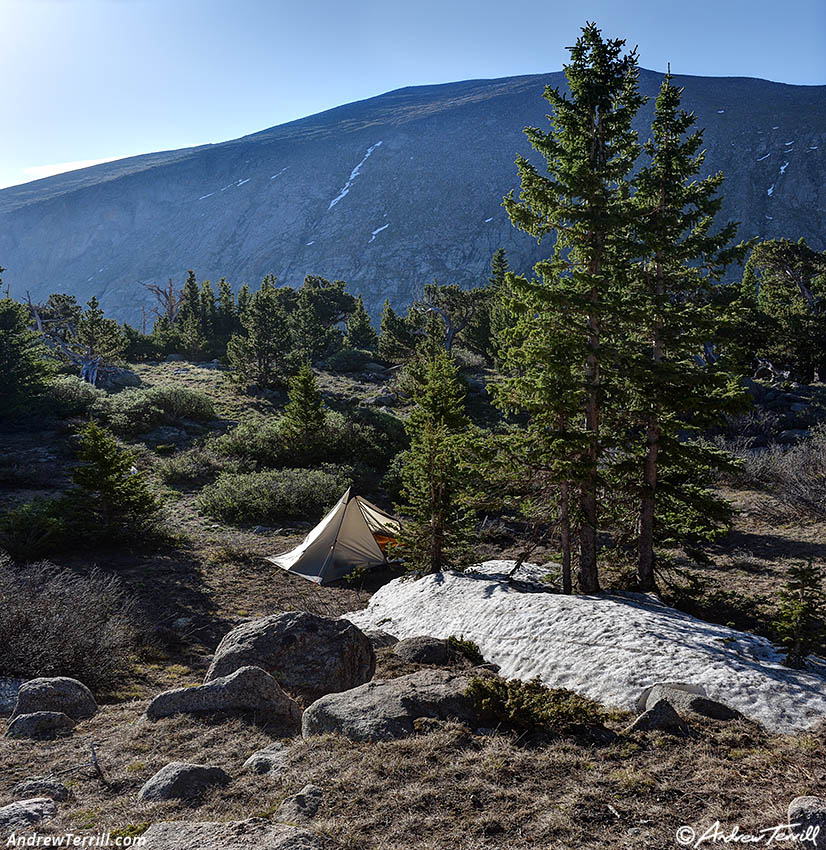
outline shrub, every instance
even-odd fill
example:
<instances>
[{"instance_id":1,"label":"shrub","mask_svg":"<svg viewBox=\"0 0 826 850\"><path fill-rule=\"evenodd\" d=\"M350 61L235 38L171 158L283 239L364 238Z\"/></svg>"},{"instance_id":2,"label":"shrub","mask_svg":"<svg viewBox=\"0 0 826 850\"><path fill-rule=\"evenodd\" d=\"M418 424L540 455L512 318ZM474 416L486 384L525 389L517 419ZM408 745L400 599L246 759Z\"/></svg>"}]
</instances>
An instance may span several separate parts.
<instances>
[{"instance_id":1,"label":"shrub","mask_svg":"<svg viewBox=\"0 0 826 850\"><path fill-rule=\"evenodd\" d=\"M460 636L452 635L448 637L448 643L459 652L463 654L467 659L476 664L484 664L485 660L477 644L473 641Z\"/></svg>"},{"instance_id":2,"label":"shrub","mask_svg":"<svg viewBox=\"0 0 826 850\"><path fill-rule=\"evenodd\" d=\"M606 714L598 703L567 690L548 688L536 679L527 682L492 678L473 678L466 692L475 699L480 709L487 713L492 713L497 719L513 728L525 731L545 730L558 734L572 733L603 722Z\"/></svg>"},{"instance_id":3,"label":"shrub","mask_svg":"<svg viewBox=\"0 0 826 850\"><path fill-rule=\"evenodd\" d=\"M85 577L47 563L15 568L8 557L0 555L0 646L0 674L25 678L62 675L76 678L94 689L114 685L123 672L130 667L133 653L140 638L141 618L135 604L115 578L94 570Z\"/></svg>"},{"instance_id":4,"label":"shrub","mask_svg":"<svg viewBox=\"0 0 826 850\"><path fill-rule=\"evenodd\" d=\"M328 371L343 373L350 373L362 371L367 363L375 362L377 358L375 352L359 349L344 348L336 352L328 357L324 365Z\"/></svg>"},{"instance_id":5,"label":"shrub","mask_svg":"<svg viewBox=\"0 0 826 850\"><path fill-rule=\"evenodd\" d=\"M215 412L210 397L203 393L180 387L159 386L148 389L130 388L113 395L106 395L98 399L93 408L93 414L119 436L134 436L145 433L162 424L170 424L186 418L203 421L215 418Z\"/></svg>"},{"instance_id":6,"label":"shrub","mask_svg":"<svg viewBox=\"0 0 826 850\"><path fill-rule=\"evenodd\" d=\"M76 376L70 376L61 376L53 381L49 389L49 395L58 414L62 416L87 416L99 400L105 397L105 393Z\"/></svg>"},{"instance_id":7,"label":"shrub","mask_svg":"<svg viewBox=\"0 0 826 850\"><path fill-rule=\"evenodd\" d=\"M236 459L217 456L214 447L213 440L186 450L180 451L160 462L157 467L157 472L161 480L168 484L190 486L212 480L221 471L240 472L242 464Z\"/></svg>"},{"instance_id":8,"label":"shrub","mask_svg":"<svg viewBox=\"0 0 826 850\"><path fill-rule=\"evenodd\" d=\"M158 407L166 417L172 420L189 419L197 421L207 421L215 418L215 412L212 401L207 394L186 388L167 386L156 386L145 391L150 398L152 403Z\"/></svg>"},{"instance_id":9,"label":"shrub","mask_svg":"<svg viewBox=\"0 0 826 850\"><path fill-rule=\"evenodd\" d=\"M62 522L55 516L54 502L36 501L7 511L0 516L0 549L8 553L17 562L31 562L49 555L57 550L62 540L64 529Z\"/></svg>"},{"instance_id":10,"label":"shrub","mask_svg":"<svg viewBox=\"0 0 826 850\"><path fill-rule=\"evenodd\" d=\"M787 651L785 663L793 668L805 668L807 655L823 646L823 637L826 632L826 593L824 589L824 571L810 562L793 564L789 569L789 579L780 594L781 601L778 616L772 625L780 642Z\"/></svg>"},{"instance_id":11,"label":"shrub","mask_svg":"<svg viewBox=\"0 0 826 850\"><path fill-rule=\"evenodd\" d=\"M318 520L339 498L350 482L351 471L346 469L288 469L240 474L223 473L214 484L204 488L198 500L200 509L214 518L231 523L265 523L277 519Z\"/></svg>"}]
</instances>

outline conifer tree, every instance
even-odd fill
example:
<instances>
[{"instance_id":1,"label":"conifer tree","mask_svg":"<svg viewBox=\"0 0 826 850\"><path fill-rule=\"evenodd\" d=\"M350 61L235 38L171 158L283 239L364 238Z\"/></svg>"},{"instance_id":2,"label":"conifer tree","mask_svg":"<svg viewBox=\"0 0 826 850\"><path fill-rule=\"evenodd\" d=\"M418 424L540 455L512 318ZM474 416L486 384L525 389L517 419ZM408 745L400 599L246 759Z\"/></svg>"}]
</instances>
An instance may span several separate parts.
<instances>
[{"instance_id":1,"label":"conifer tree","mask_svg":"<svg viewBox=\"0 0 826 850\"><path fill-rule=\"evenodd\" d=\"M120 448L114 436L107 430L90 421L80 432L77 453L80 463L72 472L73 487L61 500L62 512L76 528L82 528L86 534L102 539L137 538L160 508L160 503L151 490L143 474L134 470L134 459L130 452Z\"/></svg>"},{"instance_id":2,"label":"conifer tree","mask_svg":"<svg viewBox=\"0 0 826 850\"><path fill-rule=\"evenodd\" d=\"M237 296L237 313L240 321L243 323L243 317L249 307L251 300L251 296L249 288L246 283L242 283Z\"/></svg>"},{"instance_id":3,"label":"conifer tree","mask_svg":"<svg viewBox=\"0 0 826 850\"><path fill-rule=\"evenodd\" d=\"M183 353L189 360L197 360L202 357L207 347L207 340L203 332L200 317L187 311L184 315L182 320L177 323L179 327L177 337Z\"/></svg>"},{"instance_id":4,"label":"conifer tree","mask_svg":"<svg viewBox=\"0 0 826 850\"><path fill-rule=\"evenodd\" d=\"M375 350L378 344L378 335L373 327L364 305L362 296L359 294L354 312L347 318L346 330L344 342L347 347L354 349Z\"/></svg>"},{"instance_id":5,"label":"conifer tree","mask_svg":"<svg viewBox=\"0 0 826 850\"><path fill-rule=\"evenodd\" d=\"M200 315L201 329L209 345L214 345L213 340L217 330L217 310L214 290L209 280L204 280L201 285L200 298Z\"/></svg>"},{"instance_id":6,"label":"conifer tree","mask_svg":"<svg viewBox=\"0 0 826 850\"><path fill-rule=\"evenodd\" d=\"M711 296L712 283L721 277L729 263L743 256L743 246L731 247L737 224L730 222L712 233L713 222L723 200L717 193L724 178L721 173L697 180L703 161L701 131L691 131L696 118L680 108L682 90L672 85L670 73L664 78L655 107L651 139L643 146L651 161L635 177L636 229L640 239L639 271L631 294L640 342L638 356L630 361L629 392L634 396L633 408L646 437L641 462L638 563L639 584L645 591L657 588L654 577L658 487L665 484L669 501L684 502L686 512L700 499L707 510L712 493L699 480L700 470L719 465L721 453L685 443L684 434L721 423L727 411L734 412L743 397L736 378L695 358L705 344L714 341L726 318ZM680 469L694 470L683 487L674 486L683 479Z\"/></svg>"},{"instance_id":7,"label":"conifer tree","mask_svg":"<svg viewBox=\"0 0 826 850\"><path fill-rule=\"evenodd\" d=\"M23 411L28 403L45 389L48 377L54 372L52 363L48 358L48 352L37 333L30 328L29 309L8 297L0 299L0 417L15 415Z\"/></svg>"},{"instance_id":8,"label":"conifer tree","mask_svg":"<svg viewBox=\"0 0 826 850\"><path fill-rule=\"evenodd\" d=\"M287 319L274 286L264 284L254 295L248 306L239 316L244 332L232 335L227 347L227 357L239 376L254 383L260 387L268 387L280 381L286 369L287 356L290 351L291 343Z\"/></svg>"},{"instance_id":9,"label":"conifer tree","mask_svg":"<svg viewBox=\"0 0 826 850\"><path fill-rule=\"evenodd\" d=\"M773 625L780 642L787 650L786 665L799 669L805 667L808 655L822 646L826 632L826 592L824 588L824 573L821 567L810 562L793 564L788 571L788 580L780 595L780 603L778 615Z\"/></svg>"},{"instance_id":10,"label":"conifer tree","mask_svg":"<svg viewBox=\"0 0 826 850\"><path fill-rule=\"evenodd\" d=\"M324 427L326 415L322 398L315 376L308 363L304 363L290 380L288 394L288 403L284 410L283 421L288 432L300 437L316 434Z\"/></svg>"},{"instance_id":11,"label":"conifer tree","mask_svg":"<svg viewBox=\"0 0 826 850\"><path fill-rule=\"evenodd\" d=\"M77 325L76 341L87 352L92 356L99 358L104 362L110 363L121 359L124 353L126 345L126 339L122 330L115 320L106 318L95 295L87 303L87 307Z\"/></svg>"},{"instance_id":12,"label":"conifer tree","mask_svg":"<svg viewBox=\"0 0 826 850\"><path fill-rule=\"evenodd\" d=\"M200 291L194 270L190 269L187 274L187 278L181 296L181 304L175 321L182 324L188 317L192 316L200 319L201 312Z\"/></svg>"},{"instance_id":13,"label":"conifer tree","mask_svg":"<svg viewBox=\"0 0 826 850\"><path fill-rule=\"evenodd\" d=\"M447 565L458 566L471 519L462 499L466 477L462 462L465 451L463 441L469 425L464 409L464 391L458 379L458 370L452 358L440 347L428 359L423 380L414 396L415 406L404 425L410 439L410 448L403 454L402 479L402 497L405 503L397 509L411 518L404 524L400 541L410 566L429 572L438 572Z\"/></svg>"},{"instance_id":14,"label":"conifer tree","mask_svg":"<svg viewBox=\"0 0 826 850\"><path fill-rule=\"evenodd\" d=\"M609 365L618 361L617 350L627 341L624 297L635 248L629 234L634 212L629 196L629 178L640 148L631 122L644 100L638 90L638 72L636 52L623 55L623 40L604 40L596 24L588 23L571 51L571 61L564 67L570 94L548 87L544 93L554 113L549 133L533 127L525 130L531 144L547 160L547 175L522 156L516 159L522 187L518 201L509 193L503 203L514 225L540 240L555 231L556 243L553 257L536 265L536 273L543 286L533 292L540 297L543 310L566 311L567 325L557 331L569 339L564 343L579 371L578 378L583 393L581 420L567 423L574 437L585 437L586 446L577 493L581 519L579 584L584 593L598 592L597 545L599 514L600 461L608 442L602 424L603 404L612 381ZM549 376L555 373L560 364L546 363Z\"/></svg>"},{"instance_id":15,"label":"conifer tree","mask_svg":"<svg viewBox=\"0 0 826 850\"><path fill-rule=\"evenodd\" d=\"M231 335L237 330L238 324L238 320L234 294L230 285L223 276L218 283L217 330L221 340L228 340Z\"/></svg>"},{"instance_id":16,"label":"conifer tree","mask_svg":"<svg viewBox=\"0 0 826 850\"><path fill-rule=\"evenodd\" d=\"M385 300L382 313L378 343L378 352L381 359L391 362L400 362L410 357L414 353L416 345L416 337L411 323L396 313L390 304L389 300Z\"/></svg>"}]
</instances>

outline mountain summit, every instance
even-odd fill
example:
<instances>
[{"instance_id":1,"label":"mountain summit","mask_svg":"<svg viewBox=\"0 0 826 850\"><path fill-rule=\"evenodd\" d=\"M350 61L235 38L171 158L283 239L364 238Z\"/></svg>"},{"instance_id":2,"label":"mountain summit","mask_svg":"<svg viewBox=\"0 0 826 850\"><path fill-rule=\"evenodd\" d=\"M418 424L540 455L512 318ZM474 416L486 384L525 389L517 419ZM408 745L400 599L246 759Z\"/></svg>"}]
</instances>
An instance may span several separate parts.
<instances>
[{"instance_id":1,"label":"mountain summit","mask_svg":"<svg viewBox=\"0 0 826 850\"><path fill-rule=\"evenodd\" d=\"M517 185L515 154L532 155L522 129L528 125L547 127L544 86L565 86L563 73L546 74L401 89L223 143L129 158L0 190L0 259L14 295L41 299L56 291L69 291L83 301L96 294L109 314L135 322L148 299L141 283L174 279L182 285L187 268L195 268L200 279L226 277L237 287L274 272L282 284L298 285L307 273L347 280L352 292L362 292L368 308L375 314L386 296L397 306L410 302L436 276L441 283L480 284L487 276L492 253L505 247L513 270L526 271L547 249L513 228L500 204L503 195ZM817 250L826 247L826 87L784 85L750 78L674 77L685 90L683 106L695 112L705 132L706 171L724 171L725 204L719 220L740 220L740 238L804 237ZM637 118L641 139L646 138L661 74L642 69L639 86L651 99Z\"/></svg>"}]
</instances>

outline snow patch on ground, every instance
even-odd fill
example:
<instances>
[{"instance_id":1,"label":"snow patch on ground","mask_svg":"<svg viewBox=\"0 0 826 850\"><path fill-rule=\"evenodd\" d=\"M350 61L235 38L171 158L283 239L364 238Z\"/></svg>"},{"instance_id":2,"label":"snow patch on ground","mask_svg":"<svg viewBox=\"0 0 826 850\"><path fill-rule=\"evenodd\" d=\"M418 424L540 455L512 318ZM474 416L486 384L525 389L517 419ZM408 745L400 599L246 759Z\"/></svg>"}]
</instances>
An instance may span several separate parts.
<instances>
[{"instance_id":1,"label":"snow patch on ground","mask_svg":"<svg viewBox=\"0 0 826 850\"><path fill-rule=\"evenodd\" d=\"M390 226L389 224L386 224L373 231L370 239L368 244L374 240L377 234L384 230Z\"/></svg>"},{"instance_id":2,"label":"snow patch on ground","mask_svg":"<svg viewBox=\"0 0 826 850\"><path fill-rule=\"evenodd\" d=\"M240 186L250 181L251 178L245 178L247 179L242 179L237 182L235 186Z\"/></svg>"},{"instance_id":3,"label":"snow patch on ground","mask_svg":"<svg viewBox=\"0 0 826 850\"><path fill-rule=\"evenodd\" d=\"M816 659L817 673L785 669L781 656L767 639L705 622L666 606L651 595L632 593L592 596L568 596L547 592L541 580L549 568L526 564L509 580L514 561L490 561L466 573L447 572L414 580L397 578L375 593L367 608L344 616L362 629L381 629L402 638L418 635L442 637L461 635L476 642L487 660L500 665L502 676L527 680L539 676L549 686L568 688L606 704L632 710L641 690L658 682L685 682L703 686L711 698L719 700L773 730L787 732L812 726L826 715L826 662Z\"/></svg>"},{"instance_id":4,"label":"snow patch on ground","mask_svg":"<svg viewBox=\"0 0 826 850\"><path fill-rule=\"evenodd\" d=\"M198 200L202 200L212 196L216 193L212 192L205 195L199 197Z\"/></svg>"},{"instance_id":5,"label":"snow patch on ground","mask_svg":"<svg viewBox=\"0 0 826 850\"><path fill-rule=\"evenodd\" d=\"M773 184L768 188L767 193L767 194L770 198L772 196L774 192L775 184Z\"/></svg>"},{"instance_id":6,"label":"snow patch on ground","mask_svg":"<svg viewBox=\"0 0 826 850\"><path fill-rule=\"evenodd\" d=\"M488 223L492 221L494 219L491 217L486 219L485 218L485 223Z\"/></svg>"},{"instance_id":7,"label":"snow patch on ground","mask_svg":"<svg viewBox=\"0 0 826 850\"><path fill-rule=\"evenodd\" d=\"M315 240L313 240L305 244L307 245L305 246L309 246L313 245Z\"/></svg>"},{"instance_id":8,"label":"snow patch on ground","mask_svg":"<svg viewBox=\"0 0 826 850\"><path fill-rule=\"evenodd\" d=\"M340 192L329 204L328 210L334 206L348 194L353 182L359 174L361 168L376 148L383 144L381 139L378 142L368 148L363 158L355 167L352 171L349 178Z\"/></svg>"},{"instance_id":9,"label":"snow patch on ground","mask_svg":"<svg viewBox=\"0 0 826 850\"><path fill-rule=\"evenodd\" d=\"M785 172L789 164L789 161L786 161L782 166L781 164L779 171L782 176Z\"/></svg>"},{"instance_id":10,"label":"snow patch on ground","mask_svg":"<svg viewBox=\"0 0 826 850\"><path fill-rule=\"evenodd\" d=\"M772 154L768 153L763 156L756 159L757 162L763 161L771 155Z\"/></svg>"},{"instance_id":11,"label":"snow patch on ground","mask_svg":"<svg viewBox=\"0 0 826 850\"><path fill-rule=\"evenodd\" d=\"M279 172L271 176L270 179L271 180L275 179L285 172L289 167L290 166L285 166L287 167L282 168Z\"/></svg>"},{"instance_id":12,"label":"snow patch on ground","mask_svg":"<svg viewBox=\"0 0 826 850\"><path fill-rule=\"evenodd\" d=\"M719 114L722 114L726 111L723 109L719 109L721 110L717 110L718 115Z\"/></svg>"}]
</instances>

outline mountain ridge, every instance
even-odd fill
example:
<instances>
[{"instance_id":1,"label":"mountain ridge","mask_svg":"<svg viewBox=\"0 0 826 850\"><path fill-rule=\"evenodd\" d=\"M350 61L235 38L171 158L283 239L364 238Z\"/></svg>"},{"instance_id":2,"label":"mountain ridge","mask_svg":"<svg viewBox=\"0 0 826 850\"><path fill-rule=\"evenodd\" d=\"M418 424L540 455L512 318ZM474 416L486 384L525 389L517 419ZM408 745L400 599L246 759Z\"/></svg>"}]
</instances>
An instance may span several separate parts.
<instances>
[{"instance_id":1,"label":"mountain ridge","mask_svg":"<svg viewBox=\"0 0 826 850\"><path fill-rule=\"evenodd\" d=\"M526 271L548 249L513 229L500 205L504 193L519 186L513 162L517 153L533 155L521 130L526 126L547 126L544 85L564 85L564 72L404 87L223 142L140 155L0 190L0 260L9 270L4 277L18 297L27 289L35 300L64 289L84 300L96 294L110 313L133 322L150 302L140 284L173 278L181 284L187 268L195 268L200 279L226 276L236 288L244 281L254 286L264 274L275 273L281 283L297 286L308 272L346 280L375 314L386 296L398 307L410 302L432 278L469 285L484 281L492 251L504 246L516 271ZM826 86L795 86L745 77L674 77L685 89L684 104L706 129L707 172L724 170L726 202L720 217L743 221L739 237L804 236L815 248L825 248L826 220ZM644 140L661 74L641 69L639 86L650 99L635 124Z\"/></svg>"}]
</instances>

